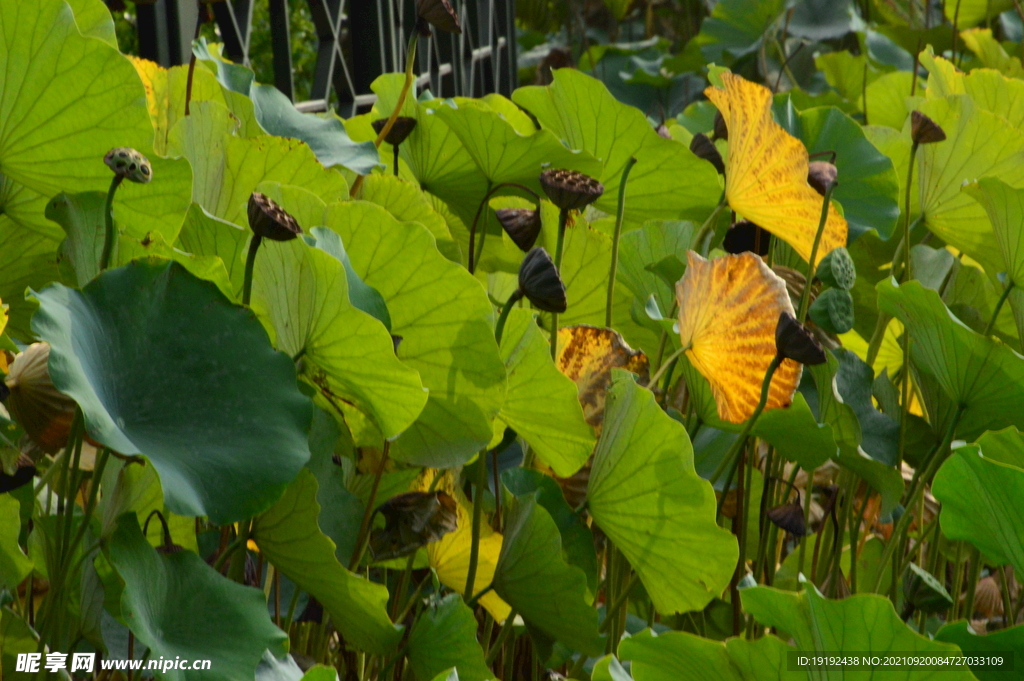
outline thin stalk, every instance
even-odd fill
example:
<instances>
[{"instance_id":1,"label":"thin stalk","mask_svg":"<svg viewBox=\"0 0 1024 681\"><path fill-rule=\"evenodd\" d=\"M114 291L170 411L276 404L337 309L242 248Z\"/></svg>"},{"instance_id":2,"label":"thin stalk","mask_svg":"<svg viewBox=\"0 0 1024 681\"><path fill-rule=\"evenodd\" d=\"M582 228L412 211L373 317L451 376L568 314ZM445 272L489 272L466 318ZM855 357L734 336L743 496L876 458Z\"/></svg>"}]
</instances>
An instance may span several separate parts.
<instances>
[{"instance_id":1,"label":"thin stalk","mask_svg":"<svg viewBox=\"0 0 1024 681\"><path fill-rule=\"evenodd\" d=\"M980 551L972 545L970 557L970 569L968 585L964 605L964 611L960 614L969 620L973 619L975 599L976 587L979 580L982 567L982 563Z\"/></svg>"},{"instance_id":2,"label":"thin stalk","mask_svg":"<svg viewBox=\"0 0 1024 681\"><path fill-rule=\"evenodd\" d=\"M355 547L349 566L350 570L355 571L359 565L368 543L370 523L375 509L375 502L381 478L388 458L391 443L385 439L381 459L375 474L374 480L361 523Z\"/></svg>"},{"instance_id":3,"label":"thin stalk","mask_svg":"<svg viewBox=\"0 0 1024 681\"><path fill-rule=\"evenodd\" d=\"M619 613L628 601L629 594L632 590L640 581L638 573L633 573L626 587L618 595L614 603L606 610L605 617L599 628L599 633L606 633L608 630L613 620L618 618Z\"/></svg>"},{"instance_id":4,"label":"thin stalk","mask_svg":"<svg viewBox=\"0 0 1024 681\"><path fill-rule=\"evenodd\" d=\"M560 211L554 264L560 276L561 274L561 265L565 231L568 219L568 210L562 208ZM550 351L552 359L556 359L557 353L558 323L558 313L552 313L552 324L550 334Z\"/></svg>"},{"instance_id":5,"label":"thin stalk","mask_svg":"<svg viewBox=\"0 0 1024 681\"><path fill-rule=\"evenodd\" d=\"M860 527L863 522L864 515L867 504L870 498L870 490L866 489L864 497L858 513L854 519L850 529L852 534L850 542L851 546L851 560L849 580L850 584L851 595L857 594L857 565L859 550L859 541Z\"/></svg>"},{"instance_id":6,"label":"thin stalk","mask_svg":"<svg viewBox=\"0 0 1024 681\"><path fill-rule=\"evenodd\" d=\"M911 383L910 360L911 337L909 327L905 325L903 332L903 367L901 379L902 395L901 414L898 444L897 469L901 464L904 458L909 421L909 414L911 394ZM904 265L900 281L905 282L912 280L912 265L910 233L910 202L914 168L919 143L915 142L912 146L908 170L907 183L905 189L904 216L903 225Z\"/></svg>"},{"instance_id":7,"label":"thin stalk","mask_svg":"<svg viewBox=\"0 0 1024 681\"><path fill-rule=\"evenodd\" d=\"M118 174L113 177L107 194L104 211L105 227L105 237L104 244L99 263L99 269L101 272L109 266L117 236L113 219L113 202L114 196L118 188L124 179L124 176Z\"/></svg>"},{"instance_id":8,"label":"thin stalk","mask_svg":"<svg viewBox=\"0 0 1024 681\"><path fill-rule=\"evenodd\" d=\"M190 103L192 96L194 73L197 58L193 49L191 51L186 84L185 107L185 116L190 116ZM206 11L206 7L201 4L199 8L196 25L194 33L193 42L198 40Z\"/></svg>"},{"instance_id":9,"label":"thin stalk","mask_svg":"<svg viewBox=\"0 0 1024 681\"><path fill-rule=\"evenodd\" d=\"M670 366L682 355L690 348L688 347L681 347L666 358L655 373L648 381L648 386L656 386L658 382L667 371Z\"/></svg>"},{"instance_id":10,"label":"thin stalk","mask_svg":"<svg viewBox=\"0 0 1024 681\"><path fill-rule=\"evenodd\" d=\"M501 342L504 327L511 310L514 306L523 296L522 290L517 288L508 299L500 314L495 327L495 339L499 346Z\"/></svg>"},{"instance_id":11,"label":"thin stalk","mask_svg":"<svg viewBox=\"0 0 1024 681\"><path fill-rule=\"evenodd\" d=\"M954 569L953 590L951 594L953 598L953 603L947 617L947 621L951 622L958 620L959 611L960 597L963 587L964 567L964 563L962 554L964 545L963 541L958 540L954 560L955 564Z\"/></svg>"},{"instance_id":12,"label":"thin stalk","mask_svg":"<svg viewBox=\"0 0 1024 681\"><path fill-rule=\"evenodd\" d=\"M391 613L392 621L397 621L398 614L404 607L404 598L408 585L416 555L414 551L408 558L406 566L401 575L396 588Z\"/></svg>"},{"instance_id":13,"label":"thin stalk","mask_svg":"<svg viewBox=\"0 0 1024 681\"><path fill-rule=\"evenodd\" d=\"M242 301L243 305L248 306L250 303L255 258L262 240L262 237L254 234L251 239L248 249L244 273Z\"/></svg>"},{"instance_id":14,"label":"thin stalk","mask_svg":"<svg viewBox=\"0 0 1024 681\"><path fill-rule=\"evenodd\" d=\"M516 188L530 195L539 203L540 198L533 190L519 183L508 182L500 183L493 186L488 180L488 189L484 196L479 203L471 225L468 250L468 271L473 274L482 254L483 244L485 233L481 234L481 242L478 250L475 245L475 239L478 223L484 209L495 193L504 188Z\"/></svg>"},{"instance_id":15,"label":"thin stalk","mask_svg":"<svg viewBox=\"0 0 1024 681\"><path fill-rule=\"evenodd\" d=\"M804 286L797 318L802 324L805 320L810 301L810 291L814 278L817 265L817 255L825 226L827 221L831 195L839 182L832 182L828 187L823 197L822 206L818 225L809 260L807 277Z\"/></svg>"},{"instance_id":16,"label":"thin stalk","mask_svg":"<svg viewBox=\"0 0 1024 681\"><path fill-rule=\"evenodd\" d=\"M737 454L741 450L746 439L749 435L757 419L763 411L767 402L771 381L773 376L783 359L782 355L775 355L767 370L763 382L759 401L754 411L745 423L743 429L708 480L713 484L719 479L729 463Z\"/></svg>"},{"instance_id":17,"label":"thin stalk","mask_svg":"<svg viewBox=\"0 0 1024 681\"><path fill-rule=\"evenodd\" d=\"M1009 285L1004 289L995 307L994 311L990 320L986 327L984 335L986 336L990 336L994 330L997 319L1001 310L1009 295L1015 286L1015 282L1010 281Z\"/></svg>"},{"instance_id":18,"label":"thin stalk","mask_svg":"<svg viewBox=\"0 0 1024 681\"><path fill-rule=\"evenodd\" d=\"M466 585L464 593L464 600L468 602L472 599L474 592L475 580L478 566L479 556L480 539L483 511L484 491L488 484L487 478L486 449L480 452L478 456L475 485L470 554Z\"/></svg>"},{"instance_id":19,"label":"thin stalk","mask_svg":"<svg viewBox=\"0 0 1024 681\"><path fill-rule=\"evenodd\" d=\"M235 548L228 571L228 578L238 583L245 583L245 569L248 546L247 548L248 541L251 535L252 525L252 520L244 520L239 523L239 533L235 543Z\"/></svg>"},{"instance_id":20,"label":"thin stalk","mask_svg":"<svg viewBox=\"0 0 1024 681\"><path fill-rule=\"evenodd\" d=\"M619 188L616 219L612 248L612 253L608 283L606 306L605 325L609 329L612 325L612 311L618 259L619 243L624 215L626 190L628 178L631 170L637 161L636 157L631 157L627 162L623 170Z\"/></svg>"},{"instance_id":21,"label":"thin stalk","mask_svg":"<svg viewBox=\"0 0 1024 681\"><path fill-rule=\"evenodd\" d=\"M493 664L497 657L505 642L513 631L515 618L517 614L514 608L509 614L504 622L494 643L491 647L485 660L485 664L488 668Z\"/></svg>"},{"instance_id":22,"label":"thin stalk","mask_svg":"<svg viewBox=\"0 0 1024 681\"><path fill-rule=\"evenodd\" d=\"M807 478L805 484L803 499L803 504L805 535L801 538L798 559L798 574L802 574L804 569L806 554L810 525L810 511L812 503L812 491L816 469L806 470Z\"/></svg>"},{"instance_id":23,"label":"thin stalk","mask_svg":"<svg viewBox=\"0 0 1024 681\"><path fill-rule=\"evenodd\" d=\"M768 521L766 513L774 491L774 479L772 472L775 450L770 446L765 462L761 502L759 507L758 544L754 562L754 569L753 574L756 581L759 577L766 555L770 521Z\"/></svg>"},{"instance_id":24,"label":"thin stalk","mask_svg":"<svg viewBox=\"0 0 1024 681\"><path fill-rule=\"evenodd\" d=\"M395 144L393 148L393 171L395 177L399 177L399 165L400 149L400 145Z\"/></svg>"},{"instance_id":25,"label":"thin stalk","mask_svg":"<svg viewBox=\"0 0 1024 681\"><path fill-rule=\"evenodd\" d=\"M1000 580L1002 596L1004 604L1004 611L1003 622L1004 628L1009 628L1014 613L1013 606L1008 584L1009 580L1007 572L1009 566L1004 566L1001 570Z\"/></svg>"}]
</instances>

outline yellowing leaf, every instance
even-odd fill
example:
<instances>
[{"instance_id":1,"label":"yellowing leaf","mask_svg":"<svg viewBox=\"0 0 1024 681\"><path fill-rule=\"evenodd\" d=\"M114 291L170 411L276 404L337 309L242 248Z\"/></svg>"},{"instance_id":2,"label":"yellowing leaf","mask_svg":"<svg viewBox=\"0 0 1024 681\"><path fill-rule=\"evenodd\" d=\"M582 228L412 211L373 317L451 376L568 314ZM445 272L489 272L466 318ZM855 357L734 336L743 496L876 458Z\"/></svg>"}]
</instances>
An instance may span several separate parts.
<instances>
[{"instance_id":1,"label":"yellowing leaf","mask_svg":"<svg viewBox=\"0 0 1024 681\"><path fill-rule=\"evenodd\" d=\"M472 505L457 487L454 474L451 470L445 470L433 489L447 492L458 501L458 526L456 530L427 545L428 560L441 582L458 593L464 593L468 576L472 536ZM495 532L485 520L481 525L481 530L477 570L474 582L474 591L478 593L492 583L504 536ZM511 611L511 607L492 590L478 600L498 622L503 621ZM433 469L425 469L423 473L413 484L413 490L425 491L430 489L437 471Z\"/></svg>"},{"instance_id":2,"label":"yellowing leaf","mask_svg":"<svg viewBox=\"0 0 1024 681\"><path fill-rule=\"evenodd\" d=\"M578 388L578 397L583 407L585 421L600 431L605 405L605 394L612 381L611 372L613 368L625 369L646 379L648 375L648 359L644 353L632 349L617 332L611 329L582 325L559 328L556 361L558 369L576 383Z\"/></svg>"},{"instance_id":3,"label":"yellowing leaf","mask_svg":"<svg viewBox=\"0 0 1024 681\"><path fill-rule=\"evenodd\" d=\"M761 258L749 252L738 255L729 255L709 261L690 251L688 269L676 287L681 342L691 363L708 381L715 398L720 418L733 423L742 423L752 415L759 400L765 373L776 354L775 331L779 317L783 311L794 314L784 281L767 267ZM800 380L801 365L787 358L776 370L770 387L766 409L788 407Z\"/></svg>"},{"instance_id":4,"label":"yellowing leaf","mask_svg":"<svg viewBox=\"0 0 1024 681\"><path fill-rule=\"evenodd\" d=\"M704 93L719 109L727 125L729 136L729 149L726 167L726 197L730 207L745 218L759 225L790 244L804 260L809 261L820 219L823 199L807 182L809 158L803 143L790 135L774 121L771 110L772 94L768 88L724 71L720 75L724 88L708 87ZM817 256L819 261L834 248L847 245L847 221L830 205Z\"/></svg>"}]
</instances>

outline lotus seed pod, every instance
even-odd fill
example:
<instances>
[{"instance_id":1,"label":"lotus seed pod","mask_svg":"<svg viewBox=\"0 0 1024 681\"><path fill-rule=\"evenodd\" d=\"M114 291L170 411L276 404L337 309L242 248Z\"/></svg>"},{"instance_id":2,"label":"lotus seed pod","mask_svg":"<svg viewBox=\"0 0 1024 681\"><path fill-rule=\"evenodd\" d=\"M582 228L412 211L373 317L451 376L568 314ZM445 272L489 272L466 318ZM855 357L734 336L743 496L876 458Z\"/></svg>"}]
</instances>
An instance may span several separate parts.
<instances>
[{"instance_id":1,"label":"lotus seed pod","mask_svg":"<svg viewBox=\"0 0 1024 681\"><path fill-rule=\"evenodd\" d=\"M10 392L6 402L10 415L25 431L29 438L45 452L54 453L60 450L67 442L76 407L73 400L56 389L51 380L48 370L49 343L34 343L16 357L4 382Z\"/></svg>"},{"instance_id":2,"label":"lotus seed pod","mask_svg":"<svg viewBox=\"0 0 1024 681\"><path fill-rule=\"evenodd\" d=\"M840 288L830 288L819 294L810 308L809 314L814 323L829 333L836 335L845 333L853 329L854 319L853 301L849 292Z\"/></svg>"},{"instance_id":3,"label":"lotus seed pod","mask_svg":"<svg viewBox=\"0 0 1024 681\"><path fill-rule=\"evenodd\" d=\"M110 150L104 157L104 162L116 175L133 182L145 184L150 182L152 178L152 170L151 165L144 155L134 149L126 147L119 147Z\"/></svg>"},{"instance_id":4,"label":"lotus seed pod","mask_svg":"<svg viewBox=\"0 0 1024 681\"><path fill-rule=\"evenodd\" d=\"M715 112L712 140L728 140L728 128L723 116L719 110Z\"/></svg>"},{"instance_id":5,"label":"lotus seed pod","mask_svg":"<svg viewBox=\"0 0 1024 681\"><path fill-rule=\"evenodd\" d=\"M781 312L776 331L776 342L777 352L784 357L808 365L823 364L826 360L826 356L820 345L806 328L797 321L795 317L787 312Z\"/></svg>"},{"instance_id":6,"label":"lotus seed pod","mask_svg":"<svg viewBox=\"0 0 1024 681\"><path fill-rule=\"evenodd\" d=\"M808 167L808 184L817 191L820 195L824 196L830 186L836 182L838 172L835 165L826 161L811 161Z\"/></svg>"},{"instance_id":7,"label":"lotus seed pod","mask_svg":"<svg viewBox=\"0 0 1024 681\"><path fill-rule=\"evenodd\" d=\"M600 198L604 191L603 185L597 180L577 171L560 169L550 169L543 172L540 177L540 183L546 195L560 210L582 210L588 205Z\"/></svg>"},{"instance_id":8,"label":"lotus seed pod","mask_svg":"<svg viewBox=\"0 0 1024 681\"><path fill-rule=\"evenodd\" d=\"M691 152L700 158L709 162L713 165L719 174L724 174L725 170L724 162L719 151L708 137L702 133L696 133L692 139L689 147Z\"/></svg>"},{"instance_id":9,"label":"lotus seed pod","mask_svg":"<svg viewBox=\"0 0 1024 681\"><path fill-rule=\"evenodd\" d=\"M930 118L924 114L918 111L913 111L911 115L911 136L914 144L926 144L940 142L946 140L946 135L942 128Z\"/></svg>"},{"instance_id":10,"label":"lotus seed pod","mask_svg":"<svg viewBox=\"0 0 1024 681\"><path fill-rule=\"evenodd\" d=\"M462 30L457 14L448 0L417 0L416 7L419 21L418 30L425 38L430 36L429 28L422 24L426 23L449 33L461 34Z\"/></svg>"},{"instance_id":11,"label":"lotus seed pod","mask_svg":"<svg viewBox=\"0 0 1024 681\"><path fill-rule=\"evenodd\" d=\"M771 522L782 529L798 537L801 537L807 534L804 519L804 513L802 505L798 502L793 502L780 505L768 510L767 515Z\"/></svg>"},{"instance_id":12,"label":"lotus seed pod","mask_svg":"<svg viewBox=\"0 0 1024 681\"><path fill-rule=\"evenodd\" d=\"M553 262L545 249L540 246L531 250L524 259L520 267L518 276L519 288L527 299L538 309L549 312L562 313L567 309L567 304L565 287Z\"/></svg>"},{"instance_id":13,"label":"lotus seed pod","mask_svg":"<svg viewBox=\"0 0 1024 681\"><path fill-rule=\"evenodd\" d=\"M514 209L500 209L495 211L496 216L503 229L520 249L527 252L533 247L540 233L542 224L540 210L512 208Z\"/></svg>"},{"instance_id":14,"label":"lotus seed pod","mask_svg":"<svg viewBox=\"0 0 1024 681\"><path fill-rule=\"evenodd\" d=\"M262 193L254 192L250 197L248 204L248 220L253 233L257 236L277 241L289 241L301 234L302 230L293 217L284 210L275 202Z\"/></svg>"},{"instance_id":15,"label":"lotus seed pod","mask_svg":"<svg viewBox=\"0 0 1024 681\"><path fill-rule=\"evenodd\" d=\"M903 578L903 591L906 602L924 613L929 614L945 611L953 605L953 599L941 583L933 576L915 563L911 562Z\"/></svg>"},{"instance_id":16,"label":"lotus seed pod","mask_svg":"<svg viewBox=\"0 0 1024 681\"><path fill-rule=\"evenodd\" d=\"M399 116L395 121L384 141L393 146L397 146L403 143L416 127L417 123L416 119L409 117ZM380 119L371 124L375 132L379 135L385 126L388 119Z\"/></svg>"},{"instance_id":17,"label":"lotus seed pod","mask_svg":"<svg viewBox=\"0 0 1024 681\"><path fill-rule=\"evenodd\" d=\"M815 276L827 286L840 288L849 291L854 287L856 280L856 268L851 256L845 247L837 247L831 251L821 260L816 271Z\"/></svg>"},{"instance_id":18,"label":"lotus seed pod","mask_svg":"<svg viewBox=\"0 0 1024 681\"><path fill-rule=\"evenodd\" d=\"M728 254L739 254L748 251L765 257L769 252L771 241L771 234L757 225L747 220L741 220L730 227L727 231L723 241L722 247Z\"/></svg>"}]
</instances>

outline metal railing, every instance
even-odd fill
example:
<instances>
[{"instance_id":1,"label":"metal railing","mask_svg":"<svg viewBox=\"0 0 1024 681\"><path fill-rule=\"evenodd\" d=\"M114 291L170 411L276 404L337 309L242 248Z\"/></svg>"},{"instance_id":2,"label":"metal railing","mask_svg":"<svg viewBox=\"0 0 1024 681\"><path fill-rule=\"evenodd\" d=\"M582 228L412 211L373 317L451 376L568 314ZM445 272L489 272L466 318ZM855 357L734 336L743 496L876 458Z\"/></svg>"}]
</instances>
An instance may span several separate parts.
<instances>
[{"instance_id":1,"label":"metal railing","mask_svg":"<svg viewBox=\"0 0 1024 681\"><path fill-rule=\"evenodd\" d=\"M416 0L306 0L319 40L309 99L295 104L302 111L326 111L335 101L340 114L347 117L368 109L376 99L369 86L380 74L404 70L405 54L409 32L415 30ZM420 41L417 56L418 86L428 88L437 96L480 96L494 92L509 95L518 83L514 18L515 0L454 0L464 32L459 36L435 31L435 37ZM252 31L252 0L137 0L137 23L140 55L166 66L187 62L201 3L208 6L215 18L226 58L248 65ZM288 0L268 0L275 86L294 101L295 89L288 15Z\"/></svg>"}]
</instances>

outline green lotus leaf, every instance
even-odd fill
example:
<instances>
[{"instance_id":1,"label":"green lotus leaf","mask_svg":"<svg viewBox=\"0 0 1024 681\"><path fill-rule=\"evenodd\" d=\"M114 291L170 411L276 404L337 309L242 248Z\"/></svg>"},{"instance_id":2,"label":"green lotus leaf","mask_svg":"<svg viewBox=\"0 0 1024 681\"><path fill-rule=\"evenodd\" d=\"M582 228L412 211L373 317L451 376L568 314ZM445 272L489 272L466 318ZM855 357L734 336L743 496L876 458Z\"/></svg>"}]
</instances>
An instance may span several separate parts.
<instances>
[{"instance_id":1,"label":"green lotus leaf","mask_svg":"<svg viewBox=\"0 0 1024 681\"><path fill-rule=\"evenodd\" d=\"M508 512L504 538L494 576L493 586L496 593L521 615L531 629L550 639L556 640L573 650L589 655L599 655L604 648L598 629L597 611L586 602L587 585L586 578L580 569L567 564L562 556L562 543L558 529L546 510L538 504L535 494L513 500Z\"/></svg>"},{"instance_id":2,"label":"green lotus leaf","mask_svg":"<svg viewBox=\"0 0 1024 681\"><path fill-rule=\"evenodd\" d=\"M348 290L348 296L354 307L379 320L390 333L391 327L391 318L385 302L380 293L365 283L354 270L339 236L334 232L324 227L315 227L310 232L307 243L330 255L340 262L344 268Z\"/></svg>"},{"instance_id":3,"label":"green lotus leaf","mask_svg":"<svg viewBox=\"0 0 1024 681\"><path fill-rule=\"evenodd\" d=\"M653 294L661 311L669 315L676 302L674 287L647 267L652 263L657 263L672 255L685 264L687 260L686 253L690 248L698 226L686 221L648 221L639 229L623 233L620 238L617 278L630 290L639 301L647 301Z\"/></svg>"},{"instance_id":4,"label":"green lotus leaf","mask_svg":"<svg viewBox=\"0 0 1024 681\"><path fill-rule=\"evenodd\" d=\"M22 653L32 653L37 651L38 647L37 635L33 628L24 620L7 607L2 607L0 611L0 663L4 675L11 675L15 674L17 654Z\"/></svg>"},{"instance_id":5,"label":"green lotus leaf","mask_svg":"<svg viewBox=\"0 0 1024 681\"><path fill-rule=\"evenodd\" d=\"M179 121L169 133L169 147L172 153L184 156L191 162L195 175L192 199L216 217L241 225L247 225L246 209L249 196L261 182L267 181L303 187L325 201L333 201L348 195L348 187L344 176L338 170L324 168L309 147L301 141L267 135L245 139L234 134L235 124L227 108L215 101L193 103L190 116Z\"/></svg>"},{"instance_id":6,"label":"green lotus leaf","mask_svg":"<svg viewBox=\"0 0 1024 681\"><path fill-rule=\"evenodd\" d=\"M607 655L596 662L591 672L591 681L633 681L633 677L625 669L614 655Z\"/></svg>"},{"instance_id":7,"label":"green lotus leaf","mask_svg":"<svg viewBox=\"0 0 1024 681\"><path fill-rule=\"evenodd\" d=\"M984 176L996 176L1011 186L1024 186L1024 165L1019 162L1024 149L1024 134L1004 119L981 108L965 95L955 95L925 102L918 108L943 128L947 137L946 141L921 146L917 154L921 209L927 227L947 243L967 253L977 260L990 272L999 272L1003 261L990 223L983 207L961 189L962 184Z\"/></svg>"},{"instance_id":8,"label":"green lotus leaf","mask_svg":"<svg viewBox=\"0 0 1024 681\"><path fill-rule=\"evenodd\" d=\"M1024 358L1001 343L970 330L948 310L936 293L913 281L897 286L889 278L877 285L879 308L909 326L911 334L911 358L918 371L934 379L949 399L964 408L956 429L958 437L969 440L984 432L1012 425L1024 428L1024 412L1018 406L1024 402ZM941 432L934 422L932 427Z\"/></svg>"},{"instance_id":9,"label":"green lotus leaf","mask_svg":"<svg viewBox=\"0 0 1024 681\"><path fill-rule=\"evenodd\" d=\"M265 650L270 649L278 656L286 654L288 636L270 622L263 595L259 590L237 584L219 574L196 554L188 550L161 556L145 539L134 514L125 514L121 518L107 548L109 559L125 586L120 599L120 614L138 641L148 647L152 656L173 660L182 657L211 660L208 670L173 670L162 672L165 679L236 679L252 676Z\"/></svg>"},{"instance_id":10,"label":"green lotus leaf","mask_svg":"<svg viewBox=\"0 0 1024 681\"><path fill-rule=\"evenodd\" d=\"M1017 571L1024 570L1024 469L986 456L987 442L984 436L977 445L966 445L956 448L936 474L932 489L936 499L942 502L940 525L945 537L952 540L968 540L989 559L1000 565L1009 564ZM1022 444L1018 434L1017 445Z\"/></svg>"},{"instance_id":11,"label":"green lotus leaf","mask_svg":"<svg viewBox=\"0 0 1024 681\"><path fill-rule=\"evenodd\" d=\"M619 372L608 391L603 429L594 456L588 490L588 508L595 522L613 541L640 576L657 610L663 614L701 610L727 586L735 568L738 550L735 537L715 523L716 499L710 484L694 472L692 447L683 426L659 409L652 392L637 385L631 375Z\"/></svg>"},{"instance_id":12,"label":"green lotus leaf","mask_svg":"<svg viewBox=\"0 0 1024 681\"><path fill-rule=\"evenodd\" d=\"M543 336L535 321L535 313L525 309L513 309L507 320L502 339L500 351L508 376L507 396L498 416L528 442L541 461L548 465L561 477L569 477L584 466L595 444L592 428L585 422L575 383L559 371L551 361L549 341Z\"/></svg>"},{"instance_id":13,"label":"green lotus leaf","mask_svg":"<svg viewBox=\"0 0 1024 681\"><path fill-rule=\"evenodd\" d=\"M275 505L254 520L252 535L266 559L297 585L322 603L341 635L362 650L377 655L389 654L397 646L401 637L401 629L392 624L387 614L388 590L382 585L373 583L343 567L335 556L335 545L320 529L317 519L320 513L320 506L316 499L318 484L309 469L303 469Z\"/></svg>"},{"instance_id":14,"label":"green lotus leaf","mask_svg":"<svg viewBox=\"0 0 1024 681\"><path fill-rule=\"evenodd\" d=\"M710 62L723 63L728 57L737 58L756 50L761 43L764 35L786 10L788 3L784 0L772 0L752 4L741 0L724 0L715 5L710 16L704 20L696 40L705 59Z\"/></svg>"},{"instance_id":15,"label":"green lotus leaf","mask_svg":"<svg viewBox=\"0 0 1024 681\"><path fill-rule=\"evenodd\" d=\"M838 651L856 651L862 654L884 654L890 652L905 654L949 654L958 652L956 646L930 640L912 630L900 619L888 598L872 594L859 594L840 600L825 599L812 584L806 584L804 591L793 593L762 586L743 589L740 594L744 610L755 617L758 623L785 631L794 639L798 650L822 654ZM905 667L885 671L886 679L914 681L933 678L936 672ZM942 673L942 679L969 681L974 678L967 669L951 669ZM844 679L869 679L878 675L870 670L845 671Z\"/></svg>"},{"instance_id":16,"label":"green lotus leaf","mask_svg":"<svg viewBox=\"0 0 1024 681\"><path fill-rule=\"evenodd\" d=\"M554 82L547 87L531 86L521 88L514 93L513 100L536 117L544 129L552 132L570 148L588 153L604 164L594 176L604 184L605 192L594 206L607 213L615 215L623 167L632 156L638 160L629 174L625 205L625 220L641 223L649 219L705 219L717 203L722 191L718 177L712 166L694 155L680 143L660 137L651 127L641 111L617 101L600 81L571 68L554 71Z\"/></svg>"},{"instance_id":17,"label":"green lotus leaf","mask_svg":"<svg viewBox=\"0 0 1024 681\"><path fill-rule=\"evenodd\" d=\"M434 209L428 198L413 184L400 178L385 174L374 174L366 177L362 189L361 199L382 206L398 220L404 222L419 222L434 236L438 250L452 261L461 262L461 250L454 240L444 217Z\"/></svg>"},{"instance_id":18,"label":"green lotus leaf","mask_svg":"<svg viewBox=\"0 0 1024 681\"><path fill-rule=\"evenodd\" d=\"M1019 57L1009 55L994 36L991 29L978 28L960 32L964 43L978 58L984 67L994 69L1011 78L1019 78L1024 76L1024 68Z\"/></svg>"},{"instance_id":19,"label":"green lotus leaf","mask_svg":"<svg viewBox=\"0 0 1024 681\"><path fill-rule=\"evenodd\" d=\"M771 635L752 641L736 638L721 642L682 632L666 632L658 635L646 630L640 634L623 640L619 647L619 653L622 658L631 662L631 672L636 681L782 681L793 676L788 671L786 653L792 649L776 636Z\"/></svg>"},{"instance_id":20,"label":"green lotus leaf","mask_svg":"<svg viewBox=\"0 0 1024 681\"><path fill-rule=\"evenodd\" d=\"M472 612L463 602L460 594L449 594L438 603L425 609L411 629L407 645L409 663L416 679L431 679L438 674L453 667L458 670L459 678L468 681L485 681L494 677L485 662L483 651L477 640L477 621Z\"/></svg>"},{"instance_id":21,"label":"green lotus leaf","mask_svg":"<svg viewBox=\"0 0 1024 681\"><path fill-rule=\"evenodd\" d=\"M304 356L303 374L332 400L348 402L371 417L383 435L388 438L398 435L415 421L426 403L427 395L416 371L403 364L396 356L391 335L382 323L351 304L345 266L328 252L308 246L301 238L285 242L264 241L257 255L253 278L253 297L268 314L276 333L276 347L292 357Z\"/></svg>"},{"instance_id":22,"label":"green lotus leaf","mask_svg":"<svg viewBox=\"0 0 1024 681\"><path fill-rule=\"evenodd\" d=\"M1000 251L1008 278L1018 287L1024 288L1024 190L1011 187L997 177L986 177L964 187L963 190L973 197L983 206L990 219Z\"/></svg>"},{"instance_id":23,"label":"green lotus leaf","mask_svg":"<svg viewBox=\"0 0 1024 681\"><path fill-rule=\"evenodd\" d=\"M220 258L228 274L234 296L240 299L243 286L245 253L251 232L243 227L210 214L207 210L197 203L192 203L187 213L178 237L178 246L187 252L197 256L210 256Z\"/></svg>"},{"instance_id":24,"label":"green lotus leaf","mask_svg":"<svg viewBox=\"0 0 1024 681\"><path fill-rule=\"evenodd\" d=\"M122 454L145 454L159 471L168 508L182 515L207 516L218 525L246 518L270 506L309 457L306 435L311 416L311 403L298 391L292 360L271 348L264 330L248 311L230 304L213 284L192 276L178 263L150 258L104 273L79 292L56 283L34 294L41 306L33 318L33 332L51 345L50 373L55 385L81 405L90 437Z\"/></svg>"},{"instance_id":25,"label":"green lotus leaf","mask_svg":"<svg viewBox=\"0 0 1024 681\"><path fill-rule=\"evenodd\" d=\"M978 108L996 114L1018 129L1024 124L1024 82L1013 78L1008 78L990 69L976 69L967 74L962 73L954 67L953 63L943 58L934 56L930 49L921 53L921 63L930 71L925 93L929 99L940 99L948 96L967 94Z\"/></svg>"},{"instance_id":26,"label":"green lotus leaf","mask_svg":"<svg viewBox=\"0 0 1024 681\"><path fill-rule=\"evenodd\" d=\"M980 635L971 629L967 621L962 620L944 625L935 635L935 640L955 644L968 656L998 655L1000 652L1024 650L1024 624ZM973 665L971 670L979 681L1010 681L1016 672L979 665Z\"/></svg>"},{"instance_id":27,"label":"green lotus leaf","mask_svg":"<svg viewBox=\"0 0 1024 681\"><path fill-rule=\"evenodd\" d=\"M71 0L67 3L72 7L79 30L85 36L99 39L115 48L118 47L114 23L109 10L103 0Z\"/></svg>"},{"instance_id":28,"label":"green lotus leaf","mask_svg":"<svg viewBox=\"0 0 1024 681\"><path fill-rule=\"evenodd\" d=\"M449 467L464 463L492 439L491 423L505 400L505 370L493 333L493 310L481 284L463 268L443 257L433 245L433 239L426 229L414 223L399 223L381 207L364 202L347 202L328 205L327 226L340 235L354 268L364 281L382 294L392 317L392 333L402 337L397 352L399 359L419 373L424 386L430 390L426 406L415 423L392 443L390 455L398 460L434 467Z\"/></svg>"},{"instance_id":29,"label":"green lotus leaf","mask_svg":"<svg viewBox=\"0 0 1024 681\"><path fill-rule=\"evenodd\" d=\"M791 110L788 115L776 115L777 120L794 136L803 141L810 154L834 152L839 184L833 192L833 198L841 204L849 227L851 241L869 229L875 229L884 240L891 235L900 212L897 202L899 180L891 160L876 149L868 140L859 124L835 107L823 107L805 110L797 114L789 101L787 108Z\"/></svg>"},{"instance_id":30,"label":"green lotus leaf","mask_svg":"<svg viewBox=\"0 0 1024 681\"><path fill-rule=\"evenodd\" d=\"M960 4L954 3L944 7L944 13L951 24L956 20L956 25L961 29L972 27L990 18L995 18L1001 13L1014 7L1012 0L960 0Z\"/></svg>"},{"instance_id":31,"label":"green lotus leaf","mask_svg":"<svg viewBox=\"0 0 1024 681\"><path fill-rule=\"evenodd\" d=\"M15 590L22 581L31 571L33 566L32 562L22 551L18 541L22 525L20 515L20 502L9 494L2 494L0 498L0 585L7 589Z\"/></svg>"},{"instance_id":32,"label":"green lotus leaf","mask_svg":"<svg viewBox=\"0 0 1024 681\"><path fill-rule=\"evenodd\" d=\"M909 97L913 82L912 75L906 71L897 71L883 75L869 85L861 99L861 108L868 108L870 125L884 126L898 130L902 129L916 98ZM918 94L924 91L923 83L919 82L917 89ZM864 131L870 141L870 132L865 125ZM897 182L905 181L904 177L898 175Z\"/></svg>"}]
</instances>

